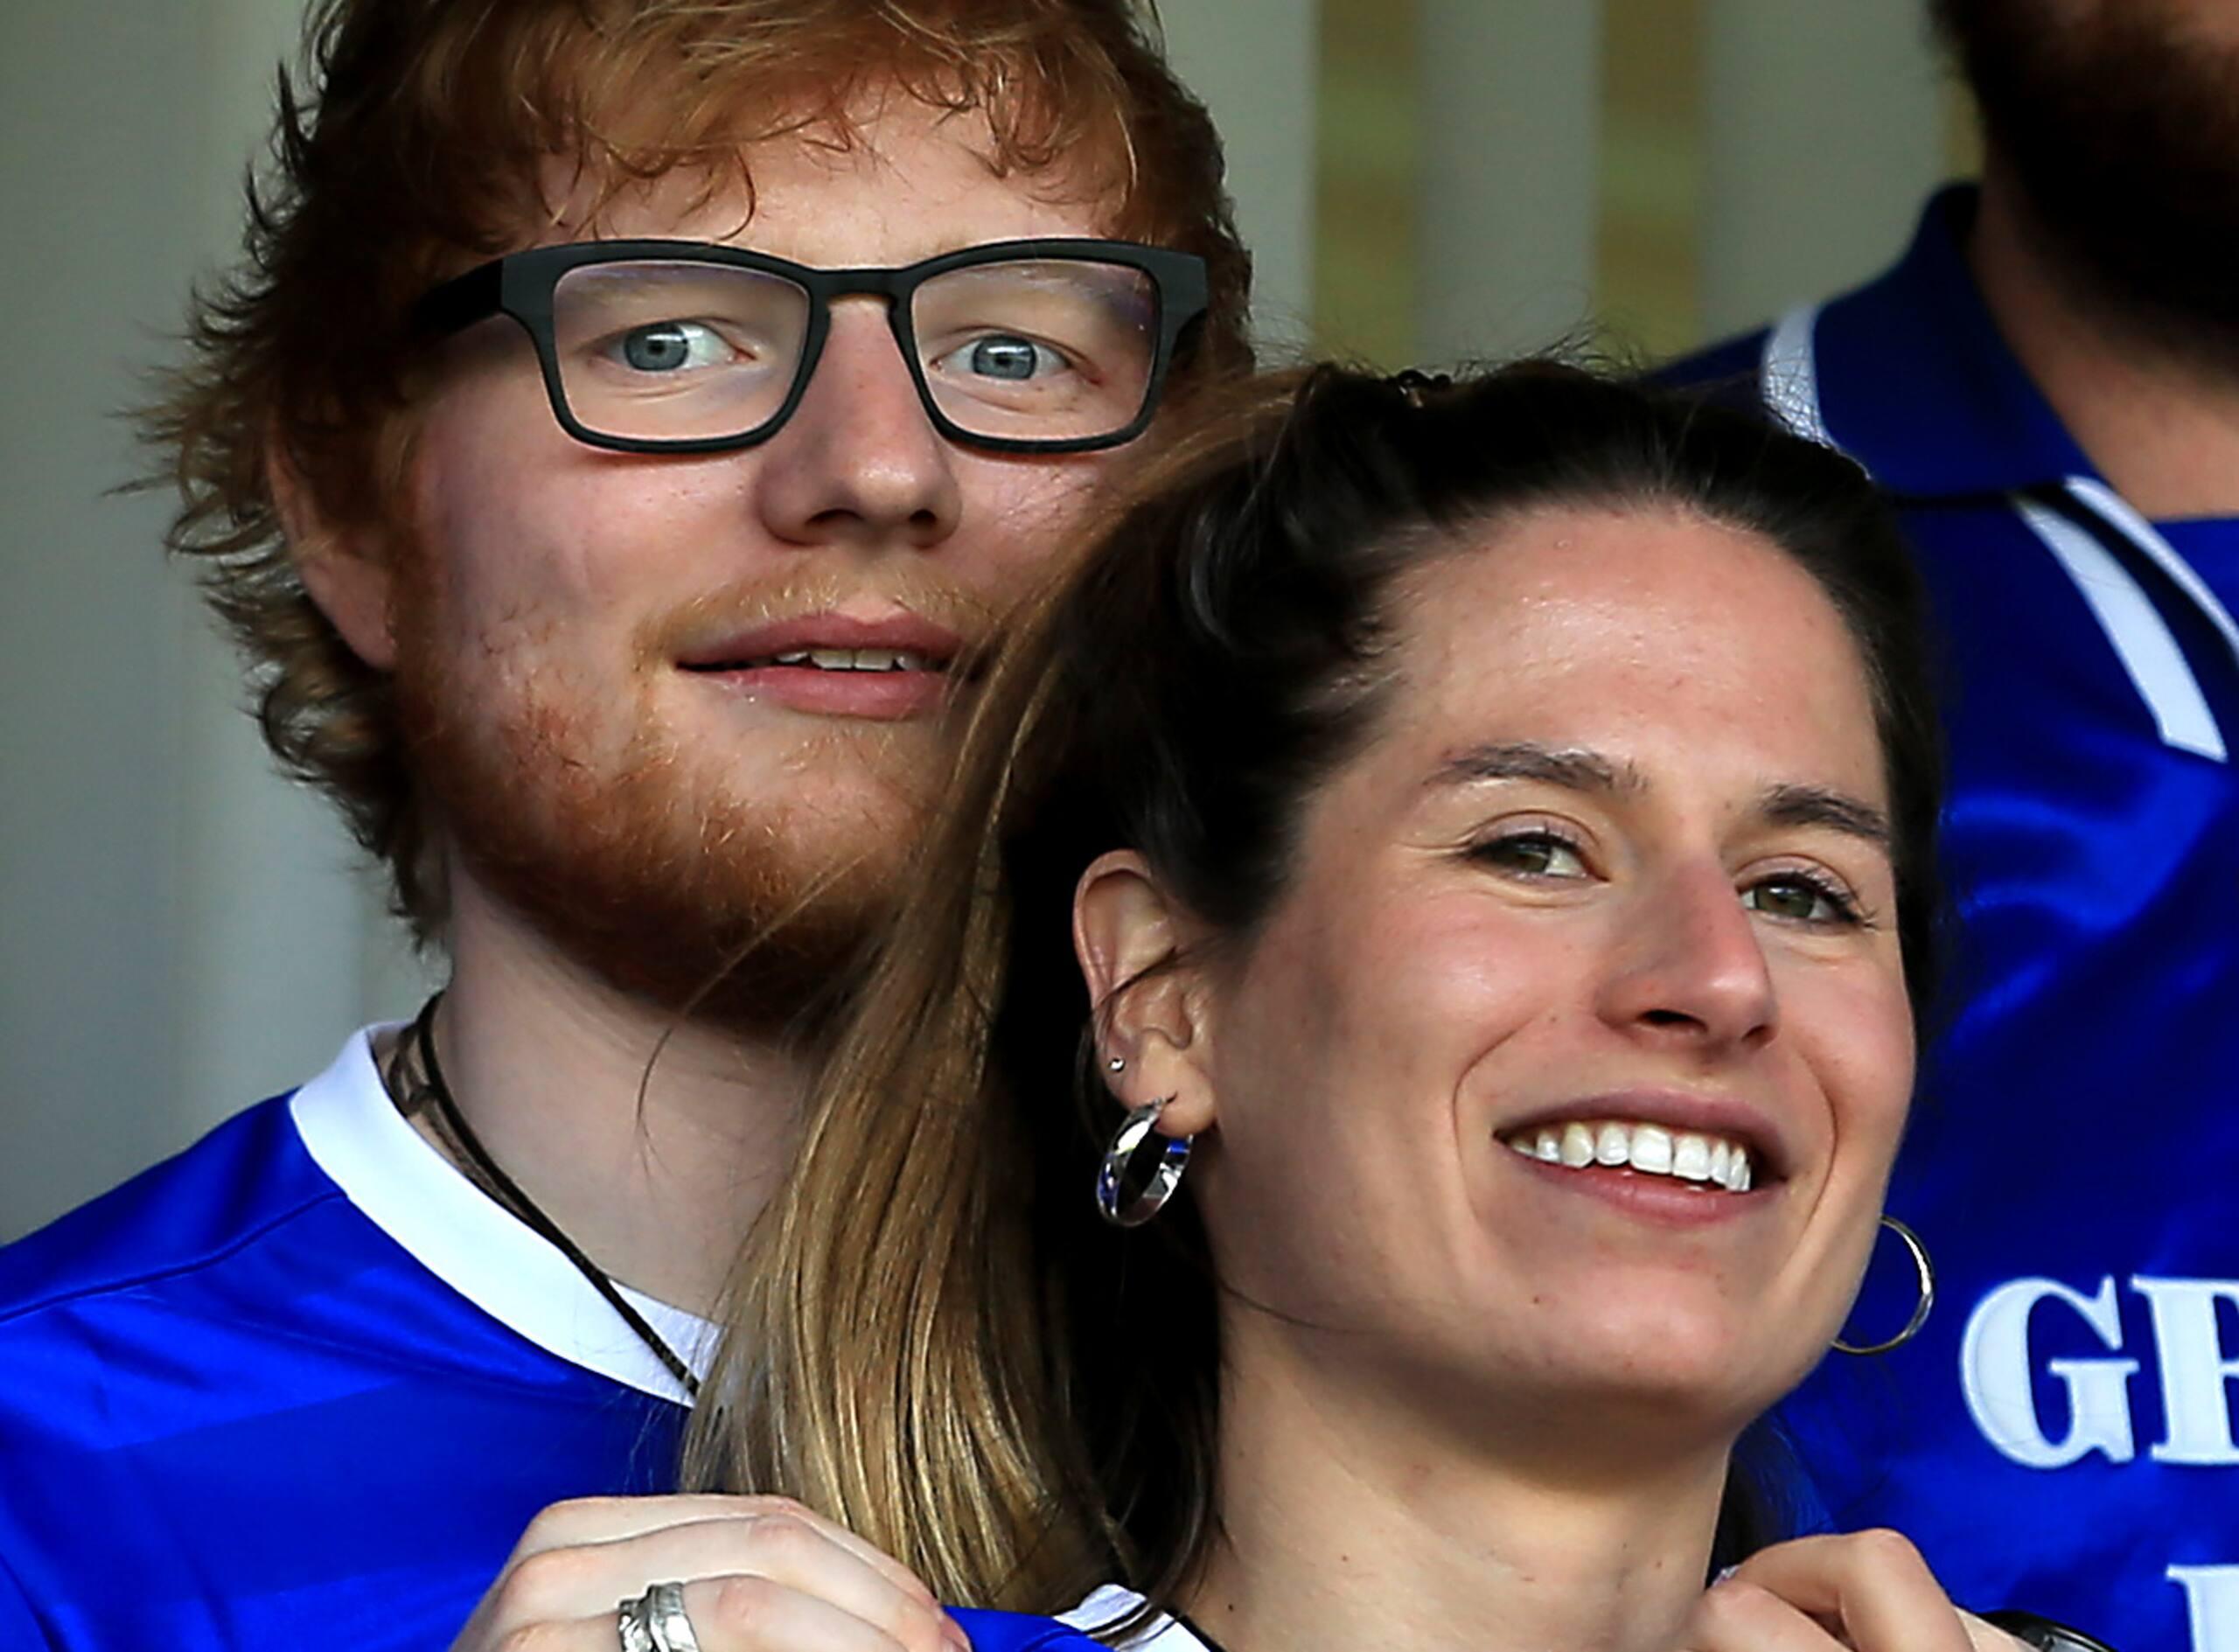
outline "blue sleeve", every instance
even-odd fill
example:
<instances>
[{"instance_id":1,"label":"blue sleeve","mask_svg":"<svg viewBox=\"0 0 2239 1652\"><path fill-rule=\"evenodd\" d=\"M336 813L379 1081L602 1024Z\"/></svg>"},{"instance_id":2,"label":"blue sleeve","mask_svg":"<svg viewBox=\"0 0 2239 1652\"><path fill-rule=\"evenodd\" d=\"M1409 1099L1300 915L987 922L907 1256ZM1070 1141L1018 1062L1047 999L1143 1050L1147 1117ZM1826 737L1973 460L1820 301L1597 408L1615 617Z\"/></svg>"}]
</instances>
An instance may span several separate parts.
<instances>
[{"instance_id":1,"label":"blue sleeve","mask_svg":"<svg viewBox=\"0 0 2239 1652\"><path fill-rule=\"evenodd\" d=\"M0 1652L46 1652L57 1644L51 1641L32 1614L31 1603L12 1568L9 1565L4 1556L0 1556Z\"/></svg>"},{"instance_id":2,"label":"blue sleeve","mask_svg":"<svg viewBox=\"0 0 2239 1652\"><path fill-rule=\"evenodd\" d=\"M975 1652L1109 1652L1102 1644L1078 1630L1050 1618L965 1608L950 1608L950 1615L966 1630Z\"/></svg>"}]
</instances>

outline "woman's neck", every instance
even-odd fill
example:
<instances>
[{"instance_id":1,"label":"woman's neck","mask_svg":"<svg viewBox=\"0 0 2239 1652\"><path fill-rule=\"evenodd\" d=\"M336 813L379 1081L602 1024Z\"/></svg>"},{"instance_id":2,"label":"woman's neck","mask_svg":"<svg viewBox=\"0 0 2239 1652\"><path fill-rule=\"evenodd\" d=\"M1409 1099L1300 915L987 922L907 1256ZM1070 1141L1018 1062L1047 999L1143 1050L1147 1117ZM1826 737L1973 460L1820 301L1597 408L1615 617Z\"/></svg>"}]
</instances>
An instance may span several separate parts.
<instances>
[{"instance_id":1,"label":"woman's neck","mask_svg":"<svg viewBox=\"0 0 2239 1652\"><path fill-rule=\"evenodd\" d=\"M1629 1652L1667 1648L1704 1588L1726 1453L1709 1446L1687 1457L1667 1453L1588 1481L1564 1480L1489 1441L1392 1408L1388 1396L1294 1370L1254 1376L1251 1358L1231 1362L1222 1418L1220 1516L1225 1538L1182 1607L1228 1652L1303 1652L1374 1646L1385 1652L1562 1648L1567 1652Z\"/></svg>"}]
</instances>

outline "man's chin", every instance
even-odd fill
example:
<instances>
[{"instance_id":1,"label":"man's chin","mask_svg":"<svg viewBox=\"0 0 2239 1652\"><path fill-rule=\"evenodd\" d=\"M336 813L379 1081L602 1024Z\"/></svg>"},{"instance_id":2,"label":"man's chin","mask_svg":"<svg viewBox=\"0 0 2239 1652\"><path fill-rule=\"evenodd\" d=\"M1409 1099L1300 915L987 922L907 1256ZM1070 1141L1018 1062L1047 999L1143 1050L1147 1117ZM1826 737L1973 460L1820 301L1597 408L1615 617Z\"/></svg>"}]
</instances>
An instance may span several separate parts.
<instances>
[{"instance_id":1,"label":"man's chin","mask_svg":"<svg viewBox=\"0 0 2239 1652\"><path fill-rule=\"evenodd\" d=\"M597 842L498 845L467 835L457 846L469 873L541 940L577 966L652 1010L749 1036L813 1045L820 1042L847 1000L858 970L890 908L896 871L889 855L841 855L814 863L785 851L806 846L749 840L658 861L597 855Z\"/></svg>"}]
</instances>

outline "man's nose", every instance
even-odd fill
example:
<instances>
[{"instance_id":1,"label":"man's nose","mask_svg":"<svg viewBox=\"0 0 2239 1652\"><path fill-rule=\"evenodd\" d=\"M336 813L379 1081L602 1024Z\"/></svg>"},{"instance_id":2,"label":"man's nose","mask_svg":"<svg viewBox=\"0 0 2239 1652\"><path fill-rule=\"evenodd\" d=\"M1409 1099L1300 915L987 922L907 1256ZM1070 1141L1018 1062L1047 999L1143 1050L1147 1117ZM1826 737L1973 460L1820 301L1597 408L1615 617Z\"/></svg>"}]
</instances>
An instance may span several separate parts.
<instances>
[{"instance_id":1,"label":"man's nose","mask_svg":"<svg viewBox=\"0 0 2239 1652\"><path fill-rule=\"evenodd\" d=\"M1769 1042L1778 1031L1777 1000L1755 917L1746 908L1722 867L1706 866L1677 871L1644 886L1601 989L1599 1008L1604 1020L1635 1038L1670 1048L1713 1053Z\"/></svg>"},{"instance_id":2,"label":"man's nose","mask_svg":"<svg viewBox=\"0 0 2239 1652\"><path fill-rule=\"evenodd\" d=\"M945 540L957 526L962 508L952 449L931 425L879 299L850 297L834 303L827 339L800 402L783 429L764 445L757 491L764 522L779 540L806 546L837 544L930 548Z\"/></svg>"}]
</instances>

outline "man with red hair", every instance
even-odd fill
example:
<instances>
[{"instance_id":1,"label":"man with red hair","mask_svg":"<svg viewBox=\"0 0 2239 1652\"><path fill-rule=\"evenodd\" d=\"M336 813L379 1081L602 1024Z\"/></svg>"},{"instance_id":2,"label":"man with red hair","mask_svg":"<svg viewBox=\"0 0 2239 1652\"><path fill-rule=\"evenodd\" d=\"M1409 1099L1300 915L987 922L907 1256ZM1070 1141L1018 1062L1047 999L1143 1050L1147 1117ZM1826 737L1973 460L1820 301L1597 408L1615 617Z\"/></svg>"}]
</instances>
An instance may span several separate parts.
<instances>
[{"instance_id":1,"label":"man with red hair","mask_svg":"<svg viewBox=\"0 0 2239 1652\"><path fill-rule=\"evenodd\" d=\"M565 1499L666 1489L726 1266L787 1161L795 1112L828 1023L940 784L951 721L1008 609L1068 545L1102 477L1168 401L1242 366L1247 264L1228 218L1216 136L1126 0L324 0L312 16L312 72L282 89L276 172L258 186L243 268L199 310L189 353L150 422L185 492L173 534L247 652L273 749L339 803L450 983L412 1024L356 1035L326 1072L0 1255L0 1641L75 1646L431 1645L456 1633L536 1510ZM614 1644L614 1602L666 1576L703 1580L640 1608L688 1611L711 1648L747 1606L763 1645L931 1647L946 1631L914 1579L797 1512L710 1500L701 1516L640 1530L623 1505L570 1503L524 1539L503 1608L582 1618L588 1645Z\"/></svg>"}]
</instances>

